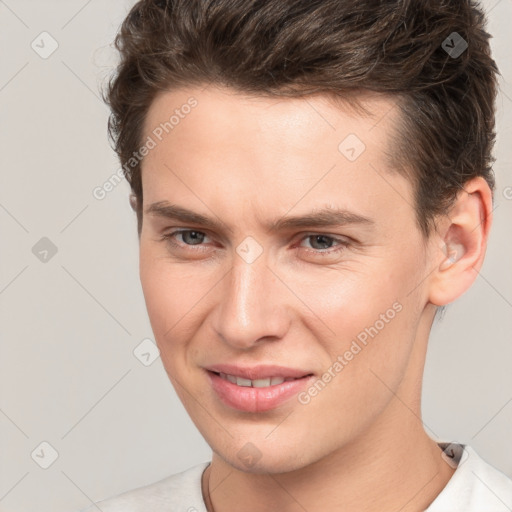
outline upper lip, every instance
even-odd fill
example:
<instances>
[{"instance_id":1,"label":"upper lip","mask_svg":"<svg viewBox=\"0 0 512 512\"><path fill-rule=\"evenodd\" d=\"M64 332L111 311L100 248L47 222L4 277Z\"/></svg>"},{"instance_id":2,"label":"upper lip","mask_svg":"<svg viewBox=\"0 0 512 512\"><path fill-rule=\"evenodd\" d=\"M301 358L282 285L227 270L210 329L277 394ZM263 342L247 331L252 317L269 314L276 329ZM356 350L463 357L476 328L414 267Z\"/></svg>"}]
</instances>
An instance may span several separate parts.
<instances>
[{"instance_id":1,"label":"upper lip","mask_svg":"<svg viewBox=\"0 0 512 512\"><path fill-rule=\"evenodd\" d=\"M305 370L274 365L243 366L235 364L216 364L204 368L207 370L218 373L223 373L252 380L269 378L278 376L283 377L300 378L313 373Z\"/></svg>"}]
</instances>

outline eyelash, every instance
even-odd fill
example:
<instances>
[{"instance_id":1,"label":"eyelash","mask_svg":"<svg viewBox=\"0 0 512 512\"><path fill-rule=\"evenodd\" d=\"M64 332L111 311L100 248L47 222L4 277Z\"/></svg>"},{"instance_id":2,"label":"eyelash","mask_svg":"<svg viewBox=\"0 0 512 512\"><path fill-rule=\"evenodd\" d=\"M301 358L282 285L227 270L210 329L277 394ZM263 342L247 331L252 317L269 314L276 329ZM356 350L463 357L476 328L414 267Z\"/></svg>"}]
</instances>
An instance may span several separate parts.
<instances>
[{"instance_id":1,"label":"eyelash","mask_svg":"<svg viewBox=\"0 0 512 512\"><path fill-rule=\"evenodd\" d=\"M347 248L350 244L348 241L322 233L307 233L302 237L300 241L316 236L322 236L337 243L338 247L333 250L328 249L324 250L305 248L300 248L306 251L308 253L312 253L317 256L317 255L324 256L328 255L330 256L339 252ZM193 232L202 234L208 236L208 234L204 232L192 229L183 229L179 230L176 230L166 234L162 235L162 240L164 240L172 246L178 248L183 249L184 247L191 248L192 251L198 251L203 252L207 250L202 244L192 245L185 244L183 245L176 242L176 236L180 234Z\"/></svg>"}]
</instances>

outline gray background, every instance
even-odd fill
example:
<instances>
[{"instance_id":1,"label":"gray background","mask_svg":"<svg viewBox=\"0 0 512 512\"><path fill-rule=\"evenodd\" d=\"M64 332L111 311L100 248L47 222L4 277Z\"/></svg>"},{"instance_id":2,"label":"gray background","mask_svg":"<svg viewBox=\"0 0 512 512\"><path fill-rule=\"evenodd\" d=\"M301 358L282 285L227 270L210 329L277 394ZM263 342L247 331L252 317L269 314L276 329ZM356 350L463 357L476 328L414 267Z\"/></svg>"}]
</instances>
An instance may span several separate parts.
<instances>
[{"instance_id":1,"label":"gray background","mask_svg":"<svg viewBox=\"0 0 512 512\"><path fill-rule=\"evenodd\" d=\"M106 137L107 108L99 99L98 87L110 73L116 57L109 46L120 23L133 1L67 0L0 0L0 49L1 168L0 211L1 241L0 302L1 349L0 373L0 511L72 512L96 500L154 481L209 459L210 451L181 406L158 359L147 367L132 353L142 340L152 337L139 280L135 216L128 205L128 184L121 182L102 200L94 199L93 190L107 181L120 167ZM512 343L512 279L511 264L512 176L511 167L512 89L511 42L512 0L488 0L483 3L489 13L493 52L503 75L498 103L497 182L494 225L484 266L472 289L448 308L444 319L434 325L426 369L423 406L425 423L439 438L469 443L488 461L512 477L511 439L512 423ZM59 46L46 60L30 47L33 40L44 52L51 48L51 40L38 35L46 30ZM38 242L45 236L57 247L57 253L44 256L48 241ZM39 466L52 462L52 450L41 442L48 442L59 456L46 470Z\"/></svg>"}]
</instances>

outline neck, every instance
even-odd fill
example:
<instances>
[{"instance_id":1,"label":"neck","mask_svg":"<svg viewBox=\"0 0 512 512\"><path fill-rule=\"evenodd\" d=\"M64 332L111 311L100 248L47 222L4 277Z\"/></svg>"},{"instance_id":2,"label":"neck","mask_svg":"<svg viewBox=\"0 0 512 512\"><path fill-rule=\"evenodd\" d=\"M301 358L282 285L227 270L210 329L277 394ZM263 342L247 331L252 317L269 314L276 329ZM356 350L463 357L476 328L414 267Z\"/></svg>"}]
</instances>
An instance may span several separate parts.
<instances>
[{"instance_id":1,"label":"neck","mask_svg":"<svg viewBox=\"0 0 512 512\"><path fill-rule=\"evenodd\" d=\"M237 512L243 502L245 512L260 512L264 510L280 510L284 512L294 512L305 509L311 512L340 509L349 512L384 512L388 511L413 512L426 509L446 485L454 471L441 457L441 450L433 440L428 437L416 420L415 433L411 436L411 425L407 425L407 436L386 435L381 429L375 443L369 444L366 437L375 435L369 432L349 447L344 447L321 460L292 472L277 474L253 474L237 470L214 454L211 465L205 470L203 491L209 512Z\"/></svg>"}]
</instances>

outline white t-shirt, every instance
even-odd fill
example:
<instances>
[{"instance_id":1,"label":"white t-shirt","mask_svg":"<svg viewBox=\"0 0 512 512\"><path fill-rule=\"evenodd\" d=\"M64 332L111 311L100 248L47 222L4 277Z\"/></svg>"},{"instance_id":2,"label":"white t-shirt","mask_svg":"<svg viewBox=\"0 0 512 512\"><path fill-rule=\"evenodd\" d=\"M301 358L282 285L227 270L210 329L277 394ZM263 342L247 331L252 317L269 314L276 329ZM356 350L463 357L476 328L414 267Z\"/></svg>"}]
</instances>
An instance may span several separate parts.
<instances>
[{"instance_id":1,"label":"white t-shirt","mask_svg":"<svg viewBox=\"0 0 512 512\"><path fill-rule=\"evenodd\" d=\"M458 443L438 443L443 450L442 455L449 464L457 468L446 486L425 512L512 512L512 480L486 462L469 446ZM90 512L97 511L96 505L103 512L207 512L202 496L201 483L202 474L211 462L204 462L152 484L129 491L100 502L81 512Z\"/></svg>"}]
</instances>

